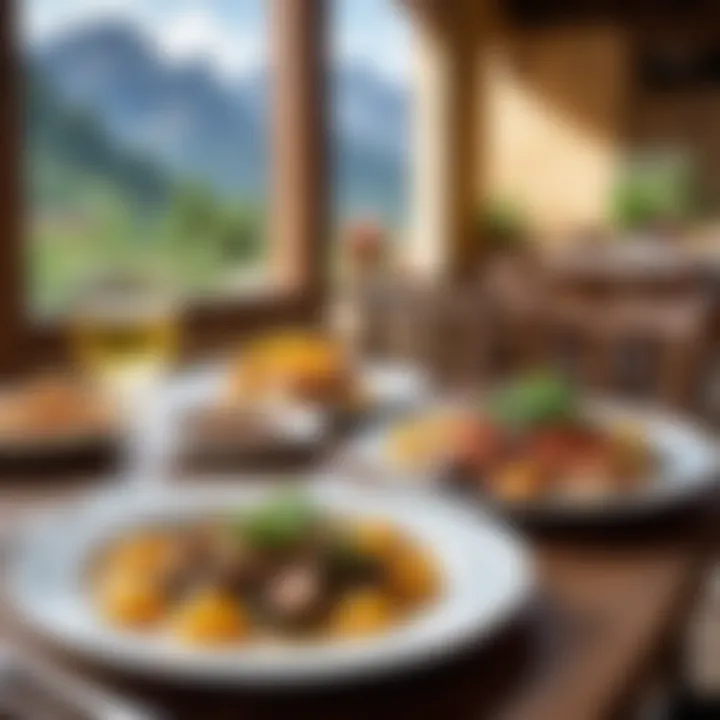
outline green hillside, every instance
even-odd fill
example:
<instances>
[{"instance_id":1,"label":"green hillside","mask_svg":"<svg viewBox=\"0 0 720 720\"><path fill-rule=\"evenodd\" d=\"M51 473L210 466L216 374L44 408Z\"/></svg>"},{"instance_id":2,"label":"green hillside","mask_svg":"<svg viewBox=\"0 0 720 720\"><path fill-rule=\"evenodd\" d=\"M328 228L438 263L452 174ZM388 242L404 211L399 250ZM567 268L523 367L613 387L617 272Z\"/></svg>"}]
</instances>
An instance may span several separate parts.
<instances>
[{"instance_id":1,"label":"green hillside","mask_svg":"<svg viewBox=\"0 0 720 720\"><path fill-rule=\"evenodd\" d=\"M64 107L47 83L36 69L30 68L27 73L26 92L26 127L29 164L28 173L30 199L34 207L60 206L66 208L71 204L82 202L93 188L106 187L137 209L148 210L155 209L168 199L172 185L163 173L150 162L115 147L98 122L87 113Z\"/></svg>"},{"instance_id":2,"label":"green hillside","mask_svg":"<svg viewBox=\"0 0 720 720\"><path fill-rule=\"evenodd\" d=\"M243 268L256 267L263 251L262 210L235 202L228 204L201 186L191 185L181 179L171 178L151 162L115 145L94 116L65 106L36 69L28 70L26 116L26 190L30 219L29 266L32 309L45 315L65 311L86 277L117 266L155 266L172 277L182 291L193 294L226 289Z\"/></svg>"}]
</instances>

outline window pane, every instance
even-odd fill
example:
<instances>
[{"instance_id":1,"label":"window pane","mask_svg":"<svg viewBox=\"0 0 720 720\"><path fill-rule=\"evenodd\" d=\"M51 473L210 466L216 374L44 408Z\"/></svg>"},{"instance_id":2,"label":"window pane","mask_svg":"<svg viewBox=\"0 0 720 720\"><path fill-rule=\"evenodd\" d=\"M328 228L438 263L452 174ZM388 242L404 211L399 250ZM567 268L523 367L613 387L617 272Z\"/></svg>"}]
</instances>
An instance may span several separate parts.
<instances>
[{"instance_id":1,"label":"window pane","mask_svg":"<svg viewBox=\"0 0 720 720\"><path fill-rule=\"evenodd\" d=\"M265 229L268 165L268 24L266 0L23 0L21 29L27 81L26 182L29 218L29 304L34 313L53 314L66 310L74 289L87 277L110 267L159 265L187 295L235 291L263 280L266 254Z\"/></svg>"},{"instance_id":2,"label":"window pane","mask_svg":"<svg viewBox=\"0 0 720 720\"><path fill-rule=\"evenodd\" d=\"M338 236L342 236L356 224L377 223L391 235L396 248L404 233L408 213L411 80L410 19L397 0L333 0L332 35L332 72L331 76L333 184L334 212Z\"/></svg>"}]
</instances>

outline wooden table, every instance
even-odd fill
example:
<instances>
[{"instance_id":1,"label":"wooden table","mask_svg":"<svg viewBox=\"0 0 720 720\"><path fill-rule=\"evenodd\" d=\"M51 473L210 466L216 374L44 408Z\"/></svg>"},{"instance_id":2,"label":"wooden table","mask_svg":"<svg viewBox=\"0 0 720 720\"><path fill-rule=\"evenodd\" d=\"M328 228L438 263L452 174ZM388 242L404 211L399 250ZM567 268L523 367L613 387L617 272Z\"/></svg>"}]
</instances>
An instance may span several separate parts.
<instances>
[{"instance_id":1,"label":"wooden table","mask_svg":"<svg viewBox=\"0 0 720 720\"><path fill-rule=\"evenodd\" d=\"M432 670L362 686L298 692L214 692L166 687L83 667L107 684L156 706L177 720L253 720L257 718L373 718L417 718L517 720L585 720L626 717L651 683L676 670L678 644L709 553L717 536L714 503L706 502L641 528L531 533L539 570L538 596L523 616L491 643L450 664ZM0 498L0 517L17 519L26 511L52 506L92 487L89 483L55 478L46 482L5 483ZM22 645L37 647L39 641L20 628L12 610L6 607L0 615L0 629ZM59 662L70 661L52 650Z\"/></svg>"},{"instance_id":2,"label":"wooden table","mask_svg":"<svg viewBox=\"0 0 720 720\"><path fill-rule=\"evenodd\" d=\"M683 247L642 240L630 240L589 248L572 248L548 255L543 259L547 270L559 277L578 282L590 282L617 285L637 286L645 283L658 284L692 281L701 277L704 263L702 258L698 253Z\"/></svg>"}]
</instances>

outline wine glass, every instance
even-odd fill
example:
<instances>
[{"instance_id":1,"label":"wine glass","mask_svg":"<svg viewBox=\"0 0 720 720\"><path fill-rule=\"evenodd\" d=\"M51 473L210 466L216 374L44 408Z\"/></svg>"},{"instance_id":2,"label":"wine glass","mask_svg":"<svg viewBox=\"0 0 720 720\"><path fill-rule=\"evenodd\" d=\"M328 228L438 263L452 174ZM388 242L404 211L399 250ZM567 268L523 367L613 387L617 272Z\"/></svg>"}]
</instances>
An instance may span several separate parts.
<instances>
[{"instance_id":1,"label":"wine glass","mask_svg":"<svg viewBox=\"0 0 720 720\"><path fill-rule=\"evenodd\" d=\"M79 366L99 387L118 411L127 444L125 458L125 480L136 485L160 481L165 471L170 442L170 424L163 390L168 371L176 355L179 336L178 310L174 296L167 284L151 274L123 272L96 278L80 293L71 324L71 349Z\"/></svg>"}]
</instances>

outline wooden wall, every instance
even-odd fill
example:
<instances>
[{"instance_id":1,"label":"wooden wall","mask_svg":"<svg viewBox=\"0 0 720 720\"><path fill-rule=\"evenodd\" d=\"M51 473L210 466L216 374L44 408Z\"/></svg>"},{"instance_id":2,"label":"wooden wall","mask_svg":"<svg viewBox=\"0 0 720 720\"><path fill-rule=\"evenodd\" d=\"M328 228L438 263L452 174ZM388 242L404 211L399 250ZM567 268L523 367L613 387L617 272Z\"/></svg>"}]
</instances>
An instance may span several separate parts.
<instances>
[{"instance_id":1,"label":"wooden wall","mask_svg":"<svg viewBox=\"0 0 720 720\"><path fill-rule=\"evenodd\" d=\"M579 227L592 226L606 221L608 199L625 135L630 84L628 43L623 30L612 27L580 26L514 32L490 51L484 69L488 74L486 107L488 114L484 129L486 152L485 167L477 170L487 176L486 193L491 198L498 197L520 205L537 234L560 239Z\"/></svg>"},{"instance_id":2,"label":"wooden wall","mask_svg":"<svg viewBox=\"0 0 720 720\"><path fill-rule=\"evenodd\" d=\"M413 197L410 263L422 271L442 274L472 265L478 255L477 221L483 206L494 198L519 204L538 238L554 238L606 221L610 192L627 127L629 47L625 31L614 25L513 29L504 17L501 3L477 3L471 0L448 4L419 0L413 4L416 32L416 94L413 160Z\"/></svg>"}]
</instances>

